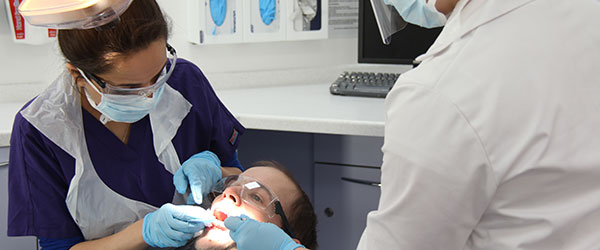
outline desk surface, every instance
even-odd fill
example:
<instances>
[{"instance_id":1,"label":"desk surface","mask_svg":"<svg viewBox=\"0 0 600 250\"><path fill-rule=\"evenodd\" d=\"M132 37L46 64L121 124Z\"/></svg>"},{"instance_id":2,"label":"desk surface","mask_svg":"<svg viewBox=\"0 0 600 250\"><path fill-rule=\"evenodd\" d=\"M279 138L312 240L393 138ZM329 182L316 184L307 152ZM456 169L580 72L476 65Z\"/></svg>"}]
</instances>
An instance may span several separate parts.
<instances>
[{"instance_id":1,"label":"desk surface","mask_svg":"<svg viewBox=\"0 0 600 250\"><path fill-rule=\"evenodd\" d=\"M217 95L238 120L248 129L270 130L298 132L332 134L374 136L382 137L384 132L384 99L379 98L338 96L329 94L329 83L328 84L296 85L217 90ZM25 104L20 102L0 103L0 147L8 146L14 118L17 111Z\"/></svg>"},{"instance_id":2,"label":"desk surface","mask_svg":"<svg viewBox=\"0 0 600 250\"><path fill-rule=\"evenodd\" d=\"M20 109L26 102L10 102L8 103L0 103L0 147L5 147L9 145L11 131L15 116Z\"/></svg>"},{"instance_id":3,"label":"desk surface","mask_svg":"<svg viewBox=\"0 0 600 250\"><path fill-rule=\"evenodd\" d=\"M285 86L223 90L217 91L217 95L227 107L246 128L253 129L332 134L374 136L384 136L384 98L353 97L333 95L329 93L329 83L325 84Z\"/></svg>"}]
</instances>

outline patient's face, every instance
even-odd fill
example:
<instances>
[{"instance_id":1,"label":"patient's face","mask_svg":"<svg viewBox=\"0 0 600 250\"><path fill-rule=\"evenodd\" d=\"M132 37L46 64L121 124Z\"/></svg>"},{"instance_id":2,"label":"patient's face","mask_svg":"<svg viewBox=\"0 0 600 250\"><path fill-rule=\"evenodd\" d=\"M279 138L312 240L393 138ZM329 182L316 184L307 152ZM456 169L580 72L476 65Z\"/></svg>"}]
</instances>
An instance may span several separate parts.
<instances>
[{"instance_id":1,"label":"patient's face","mask_svg":"<svg viewBox=\"0 0 600 250\"><path fill-rule=\"evenodd\" d=\"M282 221L280 216L276 215L269 217L264 209L257 208L248 204L241 200L240 194L241 186L232 186L224 190L222 195L216 197L211 206L211 210L220 221L202 231L195 243L196 249L236 249L235 244L229 235L229 231L223 225L222 220L229 216L237 216L241 214L245 214L258 221L272 223L282 228ZM245 171L240 175L251 177L257 180L277 195L282 205L286 215L290 215L289 207L292 202L300 196L299 192L295 187L292 181L282 172L272 167L254 167Z\"/></svg>"}]
</instances>

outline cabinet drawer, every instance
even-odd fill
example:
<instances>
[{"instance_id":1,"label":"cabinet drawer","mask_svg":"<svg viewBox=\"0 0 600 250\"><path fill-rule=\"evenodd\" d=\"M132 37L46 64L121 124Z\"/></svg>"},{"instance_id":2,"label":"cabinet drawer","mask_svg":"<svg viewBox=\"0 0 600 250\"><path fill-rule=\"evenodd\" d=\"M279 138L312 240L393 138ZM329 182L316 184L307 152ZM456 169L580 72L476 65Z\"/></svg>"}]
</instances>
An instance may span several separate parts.
<instances>
[{"instance_id":1,"label":"cabinet drawer","mask_svg":"<svg viewBox=\"0 0 600 250\"><path fill-rule=\"evenodd\" d=\"M323 164L316 164L315 169L315 210L318 220L318 233L319 249L328 250L338 250L355 249L366 225L366 219L368 212L377 209L380 193L380 187L376 185L380 182L381 171L376 168L371 168Z\"/></svg>"},{"instance_id":2,"label":"cabinet drawer","mask_svg":"<svg viewBox=\"0 0 600 250\"><path fill-rule=\"evenodd\" d=\"M8 165L9 147L0 147L0 168L3 167L7 167Z\"/></svg>"},{"instance_id":3,"label":"cabinet drawer","mask_svg":"<svg viewBox=\"0 0 600 250\"><path fill-rule=\"evenodd\" d=\"M4 166L4 163L8 163L9 149L8 147L0 147L0 185L3 185L0 189L0 249L22 249L26 250L31 249L37 249L37 242L36 237L7 237L7 228L8 206L8 166Z\"/></svg>"},{"instance_id":4,"label":"cabinet drawer","mask_svg":"<svg viewBox=\"0 0 600 250\"><path fill-rule=\"evenodd\" d=\"M357 136L334 135L322 134L316 134L314 138L314 155L316 163L328 163L375 167L379 168L381 166L383 155L380 148L383 146L383 137Z\"/></svg>"}]
</instances>

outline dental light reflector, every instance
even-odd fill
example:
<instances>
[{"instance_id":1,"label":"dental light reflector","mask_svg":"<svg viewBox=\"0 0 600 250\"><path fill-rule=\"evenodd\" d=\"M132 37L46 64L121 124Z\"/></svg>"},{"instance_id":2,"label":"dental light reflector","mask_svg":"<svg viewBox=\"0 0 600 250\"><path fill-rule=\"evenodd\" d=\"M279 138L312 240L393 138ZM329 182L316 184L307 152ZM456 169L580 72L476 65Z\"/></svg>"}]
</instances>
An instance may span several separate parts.
<instances>
[{"instance_id":1,"label":"dental light reflector","mask_svg":"<svg viewBox=\"0 0 600 250\"><path fill-rule=\"evenodd\" d=\"M82 29L97 28L110 23L117 21L119 17L128 7L133 0L24 0L18 7L20 13L27 21L30 25L59 29Z\"/></svg>"}]
</instances>

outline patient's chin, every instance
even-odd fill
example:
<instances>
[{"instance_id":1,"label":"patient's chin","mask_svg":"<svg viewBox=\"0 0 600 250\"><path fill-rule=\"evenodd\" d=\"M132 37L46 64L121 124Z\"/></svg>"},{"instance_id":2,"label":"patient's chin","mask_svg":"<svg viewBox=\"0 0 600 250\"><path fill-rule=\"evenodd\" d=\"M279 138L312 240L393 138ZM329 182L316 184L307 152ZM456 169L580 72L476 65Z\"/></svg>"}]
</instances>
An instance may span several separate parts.
<instances>
[{"instance_id":1,"label":"patient's chin","mask_svg":"<svg viewBox=\"0 0 600 250\"><path fill-rule=\"evenodd\" d=\"M235 244L229 235L229 230L226 231L215 228L206 228L198 237L195 243L195 248L198 250L225 250L236 249Z\"/></svg>"}]
</instances>

